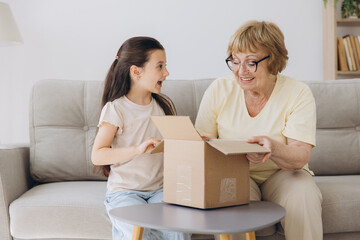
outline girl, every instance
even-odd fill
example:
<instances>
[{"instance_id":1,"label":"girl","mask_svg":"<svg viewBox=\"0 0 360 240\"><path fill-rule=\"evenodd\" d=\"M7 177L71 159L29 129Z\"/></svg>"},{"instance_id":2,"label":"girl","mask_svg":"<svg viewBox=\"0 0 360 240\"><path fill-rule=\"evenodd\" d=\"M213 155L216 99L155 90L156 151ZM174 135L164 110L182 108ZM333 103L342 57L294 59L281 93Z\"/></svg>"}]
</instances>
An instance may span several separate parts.
<instances>
[{"instance_id":1,"label":"girl","mask_svg":"<svg viewBox=\"0 0 360 240\"><path fill-rule=\"evenodd\" d=\"M99 122L97 135L95 139L92 151L92 161L94 165L100 165L103 174L108 177L105 205L108 212L115 207L161 202L163 197L162 187L163 183L163 154L153 154L149 153L159 141L161 136L156 127L151 121L150 115L172 115L176 114L174 106L169 98L160 94L162 83L169 74L166 67L166 55L163 47L157 40L147 37L134 37L125 41L119 50L105 80L104 90L102 98L102 110ZM190 235L182 233L144 229L143 239L190 239ZM132 225L120 222L109 215L113 226L113 239L131 239L133 229Z\"/></svg>"}]
</instances>

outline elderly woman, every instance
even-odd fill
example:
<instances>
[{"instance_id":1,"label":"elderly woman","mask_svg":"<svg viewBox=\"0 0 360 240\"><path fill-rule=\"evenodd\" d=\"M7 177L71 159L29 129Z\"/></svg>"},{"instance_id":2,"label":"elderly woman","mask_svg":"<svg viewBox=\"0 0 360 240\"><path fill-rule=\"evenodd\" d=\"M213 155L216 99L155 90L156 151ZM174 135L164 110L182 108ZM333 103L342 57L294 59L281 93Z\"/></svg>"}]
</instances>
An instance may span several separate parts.
<instances>
[{"instance_id":1,"label":"elderly woman","mask_svg":"<svg viewBox=\"0 0 360 240\"><path fill-rule=\"evenodd\" d=\"M200 134L210 138L231 139L248 139L248 142L257 143L272 151L267 154L246 154L247 158L250 162L250 200L263 200L277 203L286 209L286 216L281 222L287 240L319 240L323 239L321 212L322 196L312 177L313 173L309 170L308 165L311 155L312 149L315 145L316 111L314 99L308 86L291 78L278 74L285 68L288 57L283 34L275 23L252 21L240 27L231 38L228 48L228 57L226 62L233 75L215 80L206 91L203 97L195 125ZM232 235L232 239L238 238Z\"/></svg>"}]
</instances>

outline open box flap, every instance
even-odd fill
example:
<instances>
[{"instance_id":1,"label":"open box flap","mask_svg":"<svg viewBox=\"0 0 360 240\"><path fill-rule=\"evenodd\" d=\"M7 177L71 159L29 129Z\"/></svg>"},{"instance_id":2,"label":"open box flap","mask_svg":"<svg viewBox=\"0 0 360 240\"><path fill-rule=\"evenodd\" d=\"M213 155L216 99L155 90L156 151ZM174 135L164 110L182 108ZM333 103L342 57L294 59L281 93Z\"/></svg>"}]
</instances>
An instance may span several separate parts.
<instances>
[{"instance_id":1,"label":"open box flap","mask_svg":"<svg viewBox=\"0 0 360 240\"><path fill-rule=\"evenodd\" d=\"M189 116L151 116L152 121L153 121L160 132L164 139L183 140L189 140L202 141L202 139L194 127L191 121Z\"/></svg>"},{"instance_id":2,"label":"open box flap","mask_svg":"<svg viewBox=\"0 0 360 240\"><path fill-rule=\"evenodd\" d=\"M164 140L161 141L161 142L156 145L154 149L152 149L150 153L151 153L151 154L164 152Z\"/></svg>"},{"instance_id":3,"label":"open box flap","mask_svg":"<svg viewBox=\"0 0 360 240\"><path fill-rule=\"evenodd\" d=\"M226 155L242 154L249 153L266 153L271 152L266 148L261 146L255 143L249 143L245 141L235 140L226 140L212 139L207 142L207 143L218 150Z\"/></svg>"}]
</instances>

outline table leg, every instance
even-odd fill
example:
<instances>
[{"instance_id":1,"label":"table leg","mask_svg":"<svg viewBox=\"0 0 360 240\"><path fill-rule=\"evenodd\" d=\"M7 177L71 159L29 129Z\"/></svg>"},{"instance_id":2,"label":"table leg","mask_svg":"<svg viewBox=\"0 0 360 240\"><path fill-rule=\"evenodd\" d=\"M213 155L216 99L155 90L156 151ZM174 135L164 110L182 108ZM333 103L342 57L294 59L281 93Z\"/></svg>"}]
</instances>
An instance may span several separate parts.
<instances>
[{"instance_id":1,"label":"table leg","mask_svg":"<svg viewBox=\"0 0 360 240\"><path fill-rule=\"evenodd\" d=\"M132 240L141 240L142 238L143 233L144 229L143 227L138 226L134 226L134 228L132 236Z\"/></svg>"},{"instance_id":2,"label":"table leg","mask_svg":"<svg viewBox=\"0 0 360 240\"><path fill-rule=\"evenodd\" d=\"M246 240L256 240L255 236L255 232L247 232L246 235Z\"/></svg>"},{"instance_id":3,"label":"table leg","mask_svg":"<svg viewBox=\"0 0 360 240\"><path fill-rule=\"evenodd\" d=\"M220 240L230 240L230 235L228 234L220 234Z\"/></svg>"}]
</instances>

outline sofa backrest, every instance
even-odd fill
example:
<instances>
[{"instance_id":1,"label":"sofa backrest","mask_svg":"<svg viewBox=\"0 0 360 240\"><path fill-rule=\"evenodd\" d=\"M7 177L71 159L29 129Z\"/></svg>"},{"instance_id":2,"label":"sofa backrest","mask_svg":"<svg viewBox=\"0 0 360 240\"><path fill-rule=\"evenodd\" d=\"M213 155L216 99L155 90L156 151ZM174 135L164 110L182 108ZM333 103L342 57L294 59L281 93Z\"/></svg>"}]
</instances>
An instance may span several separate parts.
<instances>
[{"instance_id":1,"label":"sofa backrest","mask_svg":"<svg viewBox=\"0 0 360 240\"><path fill-rule=\"evenodd\" d=\"M76 180L104 180L105 178L97 174L93 174L93 165L91 161L91 151L96 131L101 109L102 82L98 81L44 80L42 80L34 84L30 100L30 172L33 178L39 182L69 181Z\"/></svg>"},{"instance_id":2,"label":"sofa backrest","mask_svg":"<svg viewBox=\"0 0 360 240\"><path fill-rule=\"evenodd\" d=\"M33 87L30 102L30 171L33 178L39 182L69 181L78 180L105 180L105 178L93 172L93 165L91 161L91 151L96 132L101 109L101 99L103 88L103 81L83 81L55 80L39 80ZM169 80L164 82L163 92L171 97L175 104L179 115L188 115L194 123L203 93L213 79L191 81L183 80Z\"/></svg>"},{"instance_id":3,"label":"sofa backrest","mask_svg":"<svg viewBox=\"0 0 360 240\"><path fill-rule=\"evenodd\" d=\"M95 136L101 108L101 98L103 87L103 81L41 80L34 85L30 103L30 170L34 179L40 182L69 181L76 180L105 180L105 178L93 172L93 166L91 162L91 150ZM336 81L316 82L306 82L313 92L317 106L317 145L313 150L312 159L309 167L318 175L347 174L358 174L360 170L360 143L359 139L360 119L360 80L341 80ZM169 80L164 82L163 93L167 94L173 101L177 109L179 115L188 115L194 123L204 91L214 79L205 79L203 80Z\"/></svg>"},{"instance_id":4,"label":"sofa backrest","mask_svg":"<svg viewBox=\"0 0 360 240\"><path fill-rule=\"evenodd\" d=\"M317 146L313 149L312 158L309 164L310 168L314 171L316 175L331 175L360 174L360 84L360 79L350 79L348 80L339 80L316 82L306 82L310 87L313 93L316 102L317 112Z\"/></svg>"}]
</instances>

